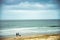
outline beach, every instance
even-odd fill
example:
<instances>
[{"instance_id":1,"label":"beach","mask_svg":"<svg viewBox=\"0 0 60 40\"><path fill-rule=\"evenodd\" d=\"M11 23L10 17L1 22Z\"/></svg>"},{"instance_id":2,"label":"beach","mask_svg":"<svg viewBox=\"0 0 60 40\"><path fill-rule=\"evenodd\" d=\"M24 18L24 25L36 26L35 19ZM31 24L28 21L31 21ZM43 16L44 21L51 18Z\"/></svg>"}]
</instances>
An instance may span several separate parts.
<instances>
[{"instance_id":1,"label":"beach","mask_svg":"<svg viewBox=\"0 0 60 40\"><path fill-rule=\"evenodd\" d=\"M1 21L2 23L2 25L0 25L1 26L0 33L0 40L60 40L60 27L58 27L58 20L5 20ZM22 36L16 36L16 33L20 33L18 34ZM53 26L53 27L52 28L52 26ZM54 26L55 26L55 27L54 28ZM57 26L57 27L56 28L56 26Z\"/></svg>"},{"instance_id":2,"label":"beach","mask_svg":"<svg viewBox=\"0 0 60 40\"><path fill-rule=\"evenodd\" d=\"M11 37L7 38L9 37L4 38L0 38L0 40L60 40L60 34L53 34L49 35L38 35L26 36L21 36Z\"/></svg>"}]
</instances>

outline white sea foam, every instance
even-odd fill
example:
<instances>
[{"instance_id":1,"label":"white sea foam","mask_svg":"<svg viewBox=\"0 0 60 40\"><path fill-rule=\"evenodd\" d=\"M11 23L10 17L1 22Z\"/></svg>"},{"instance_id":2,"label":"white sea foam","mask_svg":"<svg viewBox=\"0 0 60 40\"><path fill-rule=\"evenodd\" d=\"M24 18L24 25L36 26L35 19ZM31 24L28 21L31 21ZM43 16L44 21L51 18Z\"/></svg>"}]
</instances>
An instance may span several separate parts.
<instances>
[{"instance_id":1,"label":"white sea foam","mask_svg":"<svg viewBox=\"0 0 60 40\"><path fill-rule=\"evenodd\" d=\"M59 33L60 31L60 29L56 28L58 27L51 27L53 28L49 27L40 27L42 28L36 27L30 27L26 28L14 28L10 29L0 30L0 35L6 36L7 35L15 35L16 33L20 33L21 35L26 34L39 34L37 33L42 34L48 34L55 33Z\"/></svg>"}]
</instances>

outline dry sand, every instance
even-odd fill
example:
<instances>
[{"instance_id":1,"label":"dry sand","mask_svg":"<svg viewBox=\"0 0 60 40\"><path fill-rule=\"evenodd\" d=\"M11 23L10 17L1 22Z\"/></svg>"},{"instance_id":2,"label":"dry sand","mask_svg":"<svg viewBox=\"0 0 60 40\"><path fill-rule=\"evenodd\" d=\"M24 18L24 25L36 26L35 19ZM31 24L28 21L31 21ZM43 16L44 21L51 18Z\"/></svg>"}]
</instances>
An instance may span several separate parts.
<instances>
[{"instance_id":1,"label":"dry sand","mask_svg":"<svg viewBox=\"0 0 60 40\"><path fill-rule=\"evenodd\" d=\"M11 38L0 38L0 40L60 40L60 34L54 34L52 35L39 35L27 36L23 36L25 37L21 36L22 37L19 36Z\"/></svg>"}]
</instances>

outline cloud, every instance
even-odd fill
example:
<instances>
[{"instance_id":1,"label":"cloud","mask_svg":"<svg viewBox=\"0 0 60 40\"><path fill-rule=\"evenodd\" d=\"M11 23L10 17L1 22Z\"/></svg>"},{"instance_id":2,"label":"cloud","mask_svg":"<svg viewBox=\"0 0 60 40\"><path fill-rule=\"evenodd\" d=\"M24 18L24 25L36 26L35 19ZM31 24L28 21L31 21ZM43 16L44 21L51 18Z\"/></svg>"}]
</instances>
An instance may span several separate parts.
<instances>
[{"instance_id":1,"label":"cloud","mask_svg":"<svg viewBox=\"0 0 60 40\"><path fill-rule=\"evenodd\" d=\"M20 3L20 0L3 0L3 4L8 5L15 5Z\"/></svg>"},{"instance_id":2,"label":"cloud","mask_svg":"<svg viewBox=\"0 0 60 40\"><path fill-rule=\"evenodd\" d=\"M29 2L40 3L45 3L43 4L48 3L53 3L57 0L3 0L4 4L8 5L6 4L10 5L19 4L20 2L24 2L28 1Z\"/></svg>"},{"instance_id":3,"label":"cloud","mask_svg":"<svg viewBox=\"0 0 60 40\"><path fill-rule=\"evenodd\" d=\"M27 2L29 1L20 2L16 5L17 4L13 4L14 0L9 0L13 2L12 3L11 5L4 5L3 3L2 8L2 18L0 19L58 19L57 6L56 4L46 3L45 4L37 2ZM10 1L10 3L11 3L11 2Z\"/></svg>"},{"instance_id":4,"label":"cloud","mask_svg":"<svg viewBox=\"0 0 60 40\"><path fill-rule=\"evenodd\" d=\"M57 10L5 10L4 12L3 10L2 19L58 19L58 14Z\"/></svg>"},{"instance_id":5,"label":"cloud","mask_svg":"<svg viewBox=\"0 0 60 40\"><path fill-rule=\"evenodd\" d=\"M19 10L35 10L48 9L57 9L57 5L55 4L47 4L35 3L23 2L19 3L21 4L15 5L3 5L3 9L5 9L6 11L6 9Z\"/></svg>"}]
</instances>

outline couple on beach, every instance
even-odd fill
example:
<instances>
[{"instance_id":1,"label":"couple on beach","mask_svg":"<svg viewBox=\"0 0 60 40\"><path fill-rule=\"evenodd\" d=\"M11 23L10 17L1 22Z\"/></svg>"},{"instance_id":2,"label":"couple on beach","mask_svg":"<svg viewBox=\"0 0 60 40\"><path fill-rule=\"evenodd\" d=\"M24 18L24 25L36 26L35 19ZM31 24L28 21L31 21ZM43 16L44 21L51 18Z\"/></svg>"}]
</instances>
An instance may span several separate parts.
<instances>
[{"instance_id":1,"label":"couple on beach","mask_svg":"<svg viewBox=\"0 0 60 40\"><path fill-rule=\"evenodd\" d=\"M22 36L18 33L16 33L16 36Z\"/></svg>"}]
</instances>

